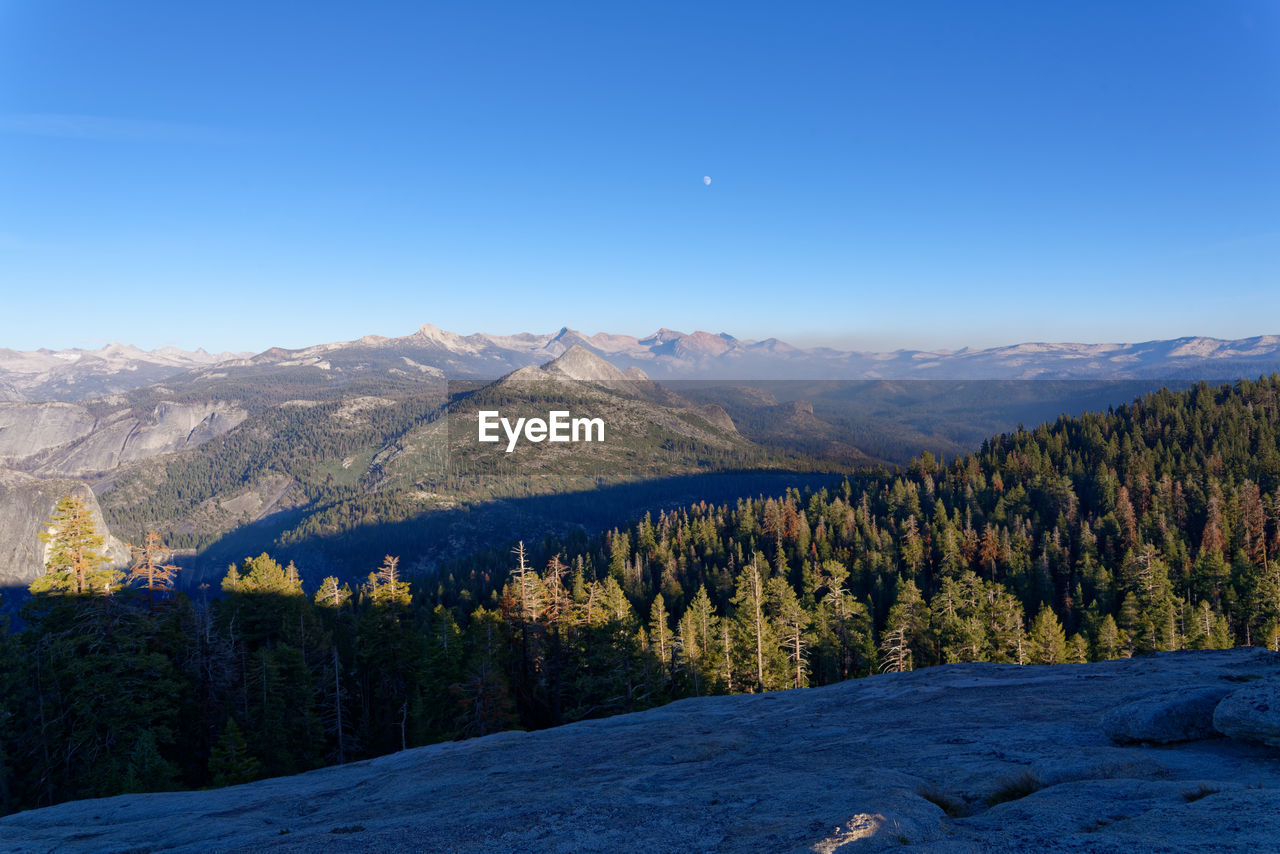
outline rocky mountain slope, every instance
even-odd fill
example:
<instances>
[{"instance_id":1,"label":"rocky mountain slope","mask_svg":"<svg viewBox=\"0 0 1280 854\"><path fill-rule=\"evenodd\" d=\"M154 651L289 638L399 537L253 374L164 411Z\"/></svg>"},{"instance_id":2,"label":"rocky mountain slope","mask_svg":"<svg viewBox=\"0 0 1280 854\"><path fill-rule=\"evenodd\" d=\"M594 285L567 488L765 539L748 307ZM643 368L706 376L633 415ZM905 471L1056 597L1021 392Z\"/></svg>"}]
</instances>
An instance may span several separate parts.
<instances>
[{"instance_id":1,"label":"rocky mountain slope","mask_svg":"<svg viewBox=\"0 0 1280 854\"><path fill-rule=\"evenodd\" d=\"M651 711L529 733L513 732L406 751L378 759L215 791L127 796L66 804L0 819L0 852L176 852L604 851L849 852L905 849L924 852L1049 851L1124 852L1273 850L1280 835L1280 654L1249 647L1226 651L1183 652L1085 665L1031 666L962 664L846 682L820 689L686 700Z\"/></svg>"}]
</instances>

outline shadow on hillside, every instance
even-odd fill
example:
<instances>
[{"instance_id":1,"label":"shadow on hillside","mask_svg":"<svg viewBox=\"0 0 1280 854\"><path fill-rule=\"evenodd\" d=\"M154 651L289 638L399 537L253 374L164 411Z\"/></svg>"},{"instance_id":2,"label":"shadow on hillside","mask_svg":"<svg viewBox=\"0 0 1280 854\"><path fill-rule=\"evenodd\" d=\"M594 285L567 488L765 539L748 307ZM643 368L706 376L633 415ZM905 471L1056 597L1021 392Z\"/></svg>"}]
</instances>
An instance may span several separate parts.
<instances>
[{"instance_id":1,"label":"shadow on hillside","mask_svg":"<svg viewBox=\"0 0 1280 854\"><path fill-rule=\"evenodd\" d=\"M0 631L7 620L9 631L14 632L18 631L23 627L19 614L22 605L31 595L25 586L17 585L13 586L0 586Z\"/></svg>"},{"instance_id":2,"label":"shadow on hillside","mask_svg":"<svg viewBox=\"0 0 1280 854\"><path fill-rule=\"evenodd\" d=\"M415 575L432 571L450 560L519 539L535 542L549 535L564 536L577 531L593 532L623 524L646 513L667 510L699 502L722 503L759 495L780 495L790 488L813 490L838 486L846 475L759 471L683 475L554 494L499 499L430 510L404 521L369 524L336 534L311 536L287 546L278 545L278 537L299 520L299 511L284 511L232 532L183 562L183 588L194 591L201 584L210 584L215 591L229 564L266 551L278 560L295 562L310 590L324 577L333 574L346 581L362 581L389 554L401 557L403 566Z\"/></svg>"},{"instance_id":3,"label":"shadow on hillside","mask_svg":"<svg viewBox=\"0 0 1280 854\"><path fill-rule=\"evenodd\" d=\"M400 556L407 572L425 574L456 558L521 539L528 541L622 525L640 515L702 501L720 503L758 494L777 495L788 489L836 485L844 475L742 470L654 477L551 494L493 498L416 511L395 503L394 496L368 495L348 506L282 511L231 532L193 556L183 559L185 588L193 590L206 583L216 587L229 564L264 551L281 560L294 560L311 586L327 575L360 582L388 554ZM849 470L854 461L841 455L852 447L864 465L886 460L901 464L930 448L947 458L972 450L992 435L1089 411L1103 411L1160 388L1183 388L1190 382L1167 379L1114 380L844 381L770 381L718 384L707 380L674 385L687 399L725 406L741 433L769 448L803 453L828 470ZM506 492L538 488L528 472L507 482ZM303 533L311 520L334 525L333 532ZM447 488L427 499L438 501L457 491Z\"/></svg>"}]
</instances>

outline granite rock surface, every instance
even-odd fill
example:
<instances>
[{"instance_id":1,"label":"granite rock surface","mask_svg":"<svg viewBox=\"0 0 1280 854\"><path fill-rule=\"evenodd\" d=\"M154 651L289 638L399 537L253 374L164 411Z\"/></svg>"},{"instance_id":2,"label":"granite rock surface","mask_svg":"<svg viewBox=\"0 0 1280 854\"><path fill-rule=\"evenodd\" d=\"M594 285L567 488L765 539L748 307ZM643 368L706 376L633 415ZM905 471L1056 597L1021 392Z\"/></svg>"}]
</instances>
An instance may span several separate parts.
<instances>
[{"instance_id":1,"label":"granite rock surface","mask_svg":"<svg viewBox=\"0 0 1280 854\"><path fill-rule=\"evenodd\" d=\"M819 689L681 701L650 711L530 733L516 732L420 748L364 762L214 791L143 795L71 803L0 818L0 851L365 852L433 851L853 852L905 849L928 852L1047 851L1134 852L1275 850L1280 832L1280 749L1216 734L1163 745L1113 742L1102 719L1138 698L1181 692L1199 697L1280 679L1280 654L1245 647L1226 651L1180 652L1087 665L1031 666L963 664L861 679Z\"/></svg>"}]
</instances>

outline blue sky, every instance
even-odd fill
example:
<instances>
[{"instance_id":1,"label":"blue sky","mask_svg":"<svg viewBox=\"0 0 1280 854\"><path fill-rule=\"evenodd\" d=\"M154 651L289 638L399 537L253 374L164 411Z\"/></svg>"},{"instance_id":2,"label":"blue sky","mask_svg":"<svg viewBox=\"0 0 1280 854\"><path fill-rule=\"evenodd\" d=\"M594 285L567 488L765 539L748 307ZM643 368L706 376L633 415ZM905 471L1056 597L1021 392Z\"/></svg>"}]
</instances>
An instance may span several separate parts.
<instances>
[{"instance_id":1,"label":"blue sky","mask_svg":"<svg viewBox=\"0 0 1280 854\"><path fill-rule=\"evenodd\" d=\"M646 334L661 326L865 349L978 346L1025 341L1132 341L1200 334L1229 338L1280 332L1280 5L1271 0L1021 3L401 3L0 0L0 346L24 349L125 343L250 350L410 332L424 322L463 333L578 330Z\"/></svg>"}]
</instances>

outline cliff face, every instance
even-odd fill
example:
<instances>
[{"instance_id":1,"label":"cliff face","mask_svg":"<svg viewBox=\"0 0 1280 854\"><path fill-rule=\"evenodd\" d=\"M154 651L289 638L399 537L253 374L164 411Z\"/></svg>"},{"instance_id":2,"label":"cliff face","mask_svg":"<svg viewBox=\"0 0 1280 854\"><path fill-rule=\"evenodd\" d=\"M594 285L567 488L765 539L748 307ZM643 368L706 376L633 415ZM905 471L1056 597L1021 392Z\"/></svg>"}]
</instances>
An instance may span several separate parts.
<instances>
[{"instance_id":1,"label":"cliff face","mask_svg":"<svg viewBox=\"0 0 1280 854\"><path fill-rule=\"evenodd\" d=\"M0 587L27 586L44 571L44 545L38 539L39 532L44 529L58 500L65 495L72 494L82 498L90 508L99 531L105 533L107 529L98 502L90 489L80 482L66 479L39 479L23 473L0 469ZM124 543L107 534L107 553L118 567L127 564L129 556Z\"/></svg>"},{"instance_id":2,"label":"cliff face","mask_svg":"<svg viewBox=\"0 0 1280 854\"><path fill-rule=\"evenodd\" d=\"M180 451L195 447L234 428L248 416L244 409L217 402L186 404L161 402L145 417L137 417L125 409L96 419L83 407L75 404L48 402L44 403L0 403L0 464L52 477L78 476L108 471L121 465L160 454Z\"/></svg>"},{"instance_id":3,"label":"cliff face","mask_svg":"<svg viewBox=\"0 0 1280 854\"><path fill-rule=\"evenodd\" d=\"M144 795L71 803L0 819L0 851L439 851L851 852L906 848L926 852L1047 851L1273 851L1280 836L1280 751L1253 737L1222 737L1244 716L1247 733L1275 728L1280 705L1257 701L1280 683L1280 654L1244 647L1229 651L1168 653L1141 659L1047 667L965 664L855 680L820 689L688 700L651 711L531 733L516 732L416 749L369 761L215 791Z\"/></svg>"},{"instance_id":4,"label":"cliff face","mask_svg":"<svg viewBox=\"0 0 1280 854\"><path fill-rule=\"evenodd\" d=\"M83 407L70 403L49 402L45 403L13 403L0 405L0 462L13 463L35 456L49 449L72 443L89 435L94 428L95 418Z\"/></svg>"}]
</instances>

